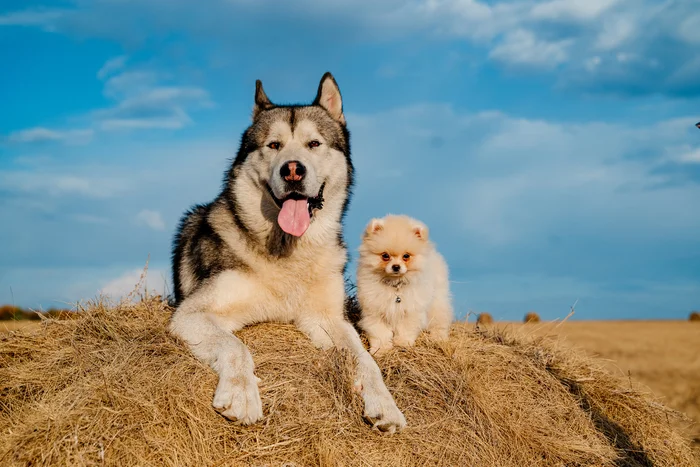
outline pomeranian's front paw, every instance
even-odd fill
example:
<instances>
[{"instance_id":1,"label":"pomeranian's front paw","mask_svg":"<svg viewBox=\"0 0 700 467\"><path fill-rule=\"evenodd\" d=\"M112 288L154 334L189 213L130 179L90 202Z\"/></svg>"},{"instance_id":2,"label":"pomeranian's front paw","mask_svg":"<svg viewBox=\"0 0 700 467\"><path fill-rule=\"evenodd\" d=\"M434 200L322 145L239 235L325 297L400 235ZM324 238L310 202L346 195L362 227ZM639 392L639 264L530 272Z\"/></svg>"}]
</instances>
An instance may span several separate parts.
<instances>
[{"instance_id":1,"label":"pomeranian's front paw","mask_svg":"<svg viewBox=\"0 0 700 467\"><path fill-rule=\"evenodd\" d=\"M413 339L401 337L395 337L394 340L394 344L398 347L412 347L415 343L415 338Z\"/></svg>"},{"instance_id":2,"label":"pomeranian's front paw","mask_svg":"<svg viewBox=\"0 0 700 467\"><path fill-rule=\"evenodd\" d=\"M429 330L429 339L440 342L449 340L449 329L431 329L433 330Z\"/></svg>"},{"instance_id":3,"label":"pomeranian's front paw","mask_svg":"<svg viewBox=\"0 0 700 467\"><path fill-rule=\"evenodd\" d=\"M384 354L394 346L390 343L386 344L384 344L377 346L370 346L369 353L374 356L378 356Z\"/></svg>"}]
</instances>

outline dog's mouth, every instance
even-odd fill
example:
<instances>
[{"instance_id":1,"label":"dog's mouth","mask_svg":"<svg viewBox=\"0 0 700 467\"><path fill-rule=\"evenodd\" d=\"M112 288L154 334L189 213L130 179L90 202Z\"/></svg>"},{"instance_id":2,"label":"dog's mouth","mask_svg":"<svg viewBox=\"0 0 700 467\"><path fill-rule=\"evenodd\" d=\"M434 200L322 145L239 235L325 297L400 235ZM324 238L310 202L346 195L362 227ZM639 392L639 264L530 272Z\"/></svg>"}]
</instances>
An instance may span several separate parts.
<instances>
[{"instance_id":1,"label":"dog's mouth","mask_svg":"<svg viewBox=\"0 0 700 467\"><path fill-rule=\"evenodd\" d=\"M308 197L295 191L288 194L282 199L277 198L269 185L266 186L268 192L280 210L278 217L278 224L283 231L291 235L299 237L303 235L308 228L312 217L315 211L323 209L323 193L325 186L325 181L321 186L318 193L315 197Z\"/></svg>"}]
</instances>

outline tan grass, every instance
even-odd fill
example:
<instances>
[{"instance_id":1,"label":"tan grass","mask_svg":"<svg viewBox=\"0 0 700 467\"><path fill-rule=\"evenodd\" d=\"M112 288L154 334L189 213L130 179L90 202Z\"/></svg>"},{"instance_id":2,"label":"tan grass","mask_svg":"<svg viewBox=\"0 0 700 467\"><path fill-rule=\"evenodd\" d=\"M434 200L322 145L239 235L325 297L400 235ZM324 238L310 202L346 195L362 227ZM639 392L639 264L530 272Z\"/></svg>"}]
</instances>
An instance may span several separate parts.
<instances>
[{"instance_id":1,"label":"tan grass","mask_svg":"<svg viewBox=\"0 0 700 467\"><path fill-rule=\"evenodd\" d=\"M399 435L385 436L370 430L361 418L362 406L359 396L352 392L351 364L345 353L313 349L308 339L289 325L267 324L249 327L238 334L251 349L260 379L265 421L247 428L227 421L212 410L211 401L216 382L214 373L164 330L172 310L159 301L151 300L133 305L91 306L75 320L44 320L40 329L0 336L0 465L283 465L342 465L599 466L694 466L688 443L669 424L675 414L626 382L610 375L594 361L554 343L509 336L500 330L476 331L472 325L455 324L449 343L439 346L422 340L410 350L394 349L378 359L389 388L411 425Z\"/></svg>"}]
</instances>

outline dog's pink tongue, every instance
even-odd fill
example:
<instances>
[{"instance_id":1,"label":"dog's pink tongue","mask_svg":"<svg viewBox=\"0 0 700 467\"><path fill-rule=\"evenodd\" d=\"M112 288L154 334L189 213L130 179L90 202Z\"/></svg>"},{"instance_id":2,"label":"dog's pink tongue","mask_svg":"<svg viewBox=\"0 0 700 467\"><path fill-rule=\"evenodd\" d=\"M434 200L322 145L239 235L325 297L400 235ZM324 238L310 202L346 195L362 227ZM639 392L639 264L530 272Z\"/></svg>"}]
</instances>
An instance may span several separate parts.
<instances>
[{"instance_id":1,"label":"dog's pink tongue","mask_svg":"<svg viewBox=\"0 0 700 467\"><path fill-rule=\"evenodd\" d=\"M278 216L278 223L282 230L289 234L299 237L302 236L310 225L310 215L308 210L307 199L298 200L288 199L283 204L280 212Z\"/></svg>"}]
</instances>

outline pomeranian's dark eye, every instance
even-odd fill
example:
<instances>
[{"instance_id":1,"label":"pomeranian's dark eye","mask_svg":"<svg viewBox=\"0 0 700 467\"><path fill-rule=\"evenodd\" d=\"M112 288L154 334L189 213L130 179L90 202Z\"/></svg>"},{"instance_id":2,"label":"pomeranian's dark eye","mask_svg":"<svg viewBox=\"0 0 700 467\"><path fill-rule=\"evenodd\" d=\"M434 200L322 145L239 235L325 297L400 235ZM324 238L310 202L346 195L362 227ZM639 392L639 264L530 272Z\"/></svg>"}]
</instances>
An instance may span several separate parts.
<instances>
[{"instance_id":1,"label":"pomeranian's dark eye","mask_svg":"<svg viewBox=\"0 0 700 467\"><path fill-rule=\"evenodd\" d=\"M387 253L383 253L382 252L381 257L384 261L389 261L391 258L389 254Z\"/></svg>"},{"instance_id":2,"label":"pomeranian's dark eye","mask_svg":"<svg viewBox=\"0 0 700 467\"><path fill-rule=\"evenodd\" d=\"M403 259L404 261L408 261L410 259L411 255L407 253L403 255Z\"/></svg>"},{"instance_id":3,"label":"pomeranian's dark eye","mask_svg":"<svg viewBox=\"0 0 700 467\"><path fill-rule=\"evenodd\" d=\"M272 142L267 145L270 149L277 150L280 148L280 143L278 142Z\"/></svg>"},{"instance_id":4,"label":"pomeranian's dark eye","mask_svg":"<svg viewBox=\"0 0 700 467\"><path fill-rule=\"evenodd\" d=\"M320 146L321 144L320 142L316 140L313 140L308 143L309 148L315 148Z\"/></svg>"}]
</instances>

